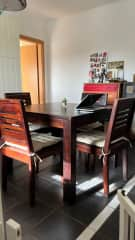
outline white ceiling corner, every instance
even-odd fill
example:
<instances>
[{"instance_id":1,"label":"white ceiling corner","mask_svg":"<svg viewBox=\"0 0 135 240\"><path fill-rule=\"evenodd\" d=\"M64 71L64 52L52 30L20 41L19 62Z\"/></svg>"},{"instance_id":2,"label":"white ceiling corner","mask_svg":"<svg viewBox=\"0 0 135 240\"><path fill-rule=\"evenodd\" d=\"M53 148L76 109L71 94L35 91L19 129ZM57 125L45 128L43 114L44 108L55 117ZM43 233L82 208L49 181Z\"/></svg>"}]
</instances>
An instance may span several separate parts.
<instances>
[{"instance_id":1,"label":"white ceiling corner","mask_svg":"<svg viewBox=\"0 0 135 240\"><path fill-rule=\"evenodd\" d=\"M30 12L35 12L45 17L52 18L60 18L66 16L73 15L71 14L76 14L82 11L87 11L93 8L99 7L100 6L118 1L120 0L27 0L27 6L28 4L26 11Z\"/></svg>"}]
</instances>

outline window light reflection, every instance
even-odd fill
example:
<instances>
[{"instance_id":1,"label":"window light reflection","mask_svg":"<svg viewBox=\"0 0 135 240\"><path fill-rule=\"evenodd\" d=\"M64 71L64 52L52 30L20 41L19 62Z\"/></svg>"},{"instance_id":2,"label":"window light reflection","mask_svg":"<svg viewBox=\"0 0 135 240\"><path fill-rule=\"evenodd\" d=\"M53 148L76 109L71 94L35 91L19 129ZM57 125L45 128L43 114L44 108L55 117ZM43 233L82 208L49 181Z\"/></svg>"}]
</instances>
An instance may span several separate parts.
<instances>
[{"instance_id":1,"label":"window light reflection","mask_svg":"<svg viewBox=\"0 0 135 240\"><path fill-rule=\"evenodd\" d=\"M88 180L82 183L77 185L77 188L82 191L85 191L91 188L95 187L103 182L102 178L98 177L94 177L96 178L92 178L91 180Z\"/></svg>"}]
</instances>

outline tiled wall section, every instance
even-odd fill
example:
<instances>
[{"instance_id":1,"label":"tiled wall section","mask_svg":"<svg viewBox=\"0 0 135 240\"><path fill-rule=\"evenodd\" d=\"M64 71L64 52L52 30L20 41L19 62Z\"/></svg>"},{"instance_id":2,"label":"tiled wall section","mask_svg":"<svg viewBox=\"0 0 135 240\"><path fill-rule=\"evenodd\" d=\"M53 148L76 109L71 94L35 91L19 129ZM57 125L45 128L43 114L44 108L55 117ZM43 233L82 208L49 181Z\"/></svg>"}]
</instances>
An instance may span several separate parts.
<instances>
[{"instance_id":1,"label":"tiled wall section","mask_svg":"<svg viewBox=\"0 0 135 240\"><path fill-rule=\"evenodd\" d=\"M0 97L2 97L4 92L9 91L11 91L20 90L21 86L20 73L20 68L19 59L20 61L19 52L19 43L18 28L18 24L15 20L15 19L12 15L8 15L4 14L0 16Z\"/></svg>"},{"instance_id":2,"label":"tiled wall section","mask_svg":"<svg viewBox=\"0 0 135 240\"><path fill-rule=\"evenodd\" d=\"M5 13L5 12L1 15L0 16L0 97L3 97L3 93L9 91L20 91L21 89L21 82L20 61L19 37L21 34L23 35L43 40L45 44L45 56L47 55L48 37L48 21L40 14L35 13L37 12L29 12L29 11L28 7L26 10L19 12ZM46 89L48 90L47 80L46 82ZM44 75L46 75L47 70L46 70Z\"/></svg>"}]
</instances>

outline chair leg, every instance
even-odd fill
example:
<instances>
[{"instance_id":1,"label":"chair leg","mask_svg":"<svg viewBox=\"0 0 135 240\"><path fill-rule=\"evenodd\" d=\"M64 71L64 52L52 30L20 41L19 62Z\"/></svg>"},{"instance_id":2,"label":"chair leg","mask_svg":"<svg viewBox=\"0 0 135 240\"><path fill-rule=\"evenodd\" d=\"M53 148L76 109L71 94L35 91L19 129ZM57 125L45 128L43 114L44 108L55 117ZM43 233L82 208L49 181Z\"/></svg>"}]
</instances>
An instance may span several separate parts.
<instances>
[{"instance_id":1,"label":"chair leg","mask_svg":"<svg viewBox=\"0 0 135 240\"><path fill-rule=\"evenodd\" d=\"M91 155L90 162L90 167L93 172L95 170L96 160L96 154L92 154L94 155Z\"/></svg>"},{"instance_id":2,"label":"chair leg","mask_svg":"<svg viewBox=\"0 0 135 240\"><path fill-rule=\"evenodd\" d=\"M38 175L39 171L39 160L37 160L36 163L36 172Z\"/></svg>"},{"instance_id":3,"label":"chair leg","mask_svg":"<svg viewBox=\"0 0 135 240\"><path fill-rule=\"evenodd\" d=\"M118 163L117 165L118 160L117 162L118 158L118 152L117 154L113 154L112 157L113 164L113 168L117 168L117 167Z\"/></svg>"},{"instance_id":4,"label":"chair leg","mask_svg":"<svg viewBox=\"0 0 135 240\"><path fill-rule=\"evenodd\" d=\"M128 177L128 154L127 149L124 149L121 151L122 155L122 164L123 178L124 181L127 181Z\"/></svg>"},{"instance_id":5,"label":"chair leg","mask_svg":"<svg viewBox=\"0 0 135 240\"><path fill-rule=\"evenodd\" d=\"M63 176L63 152L61 152L60 155L60 175Z\"/></svg>"},{"instance_id":6,"label":"chair leg","mask_svg":"<svg viewBox=\"0 0 135 240\"><path fill-rule=\"evenodd\" d=\"M89 170L89 169L93 171L95 170L95 168L96 156L88 153L86 158L85 159L85 171L88 172Z\"/></svg>"},{"instance_id":7,"label":"chair leg","mask_svg":"<svg viewBox=\"0 0 135 240\"><path fill-rule=\"evenodd\" d=\"M103 161L103 181L104 189L104 193L108 198L109 192L109 169L108 156L104 156Z\"/></svg>"},{"instance_id":8,"label":"chair leg","mask_svg":"<svg viewBox=\"0 0 135 240\"><path fill-rule=\"evenodd\" d=\"M3 157L6 158L7 164L7 174L9 175L13 175L13 159L8 157Z\"/></svg>"},{"instance_id":9,"label":"chair leg","mask_svg":"<svg viewBox=\"0 0 135 240\"><path fill-rule=\"evenodd\" d=\"M2 159L2 188L5 193L7 190L7 174L8 176L7 171L7 163L6 159L7 161L6 157L3 156Z\"/></svg>"},{"instance_id":10,"label":"chair leg","mask_svg":"<svg viewBox=\"0 0 135 240\"><path fill-rule=\"evenodd\" d=\"M85 171L88 172L89 170L89 166L90 158L90 154L87 154L87 157L85 153Z\"/></svg>"},{"instance_id":11,"label":"chair leg","mask_svg":"<svg viewBox=\"0 0 135 240\"><path fill-rule=\"evenodd\" d=\"M77 158L79 159L82 159L82 156L84 153L80 151L79 150L77 156L78 154Z\"/></svg>"},{"instance_id":12,"label":"chair leg","mask_svg":"<svg viewBox=\"0 0 135 240\"><path fill-rule=\"evenodd\" d=\"M29 187L30 201L30 205L32 208L35 204L35 166L34 161L31 160L31 163L29 169L29 179L30 183L29 181Z\"/></svg>"}]
</instances>

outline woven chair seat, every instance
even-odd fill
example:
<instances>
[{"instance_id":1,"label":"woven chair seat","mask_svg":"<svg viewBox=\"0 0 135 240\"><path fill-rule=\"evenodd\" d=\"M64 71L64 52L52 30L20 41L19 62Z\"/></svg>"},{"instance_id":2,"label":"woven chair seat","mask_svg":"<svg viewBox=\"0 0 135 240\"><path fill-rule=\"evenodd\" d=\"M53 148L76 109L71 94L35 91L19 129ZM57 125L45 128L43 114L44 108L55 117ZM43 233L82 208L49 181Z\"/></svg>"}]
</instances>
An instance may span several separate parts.
<instances>
[{"instance_id":1,"label":"woven chair seat","mask_svg":"<svg viewBox=\"0 0 135 240\"><path fill-rule=\"evenodd\" d=\"M30 132L37 131L41 129L48 129L48 126L45 125L41 123L38 123L28 122L29 130Z\"/></svg>"},{"instance_id":2,"label":"woven chair seat","mask_svg":"<svg viewBox=\"0 0 135 240\"><path fill-rule=\"evenodd\" d=\"M33 147L34 148L34 152L37 152L43 149L43 148L51 146L56 144L62 140L60 137L58 137L52 136L48 134L38 133L33 134L31 135Z\"/></svg>"},{"instance_id":3,"label":"woven chair seat","mask_svg":"<svg viewBox=\"0 0 135 240\"><path fill-rule=\"evenodd\" d=\"M102 128L103 126L103 124L97 121L97 122L92 123L88 124L85 125L79 128L78 129L79 132L86 132L94 130L92 129Z\"/></svg>"},{"instance_id":4,"label":"woven chair seat","mask_svg":"<svg viewBox=\"0 0 135 240\"><path fill-rule=\"evenodd\" d=\"M93 130L90 131L92 132L86 132L88 133L82 132L77 134L77 142L80 142L81 143L95 146L103 148L102 147L104 146L105 140L105 133L101 131Z\"/></svg>"}]
</instances>

